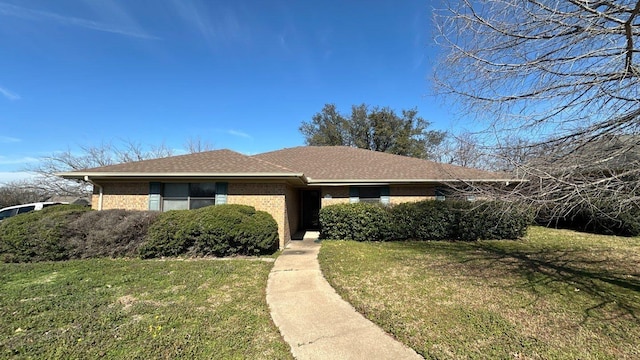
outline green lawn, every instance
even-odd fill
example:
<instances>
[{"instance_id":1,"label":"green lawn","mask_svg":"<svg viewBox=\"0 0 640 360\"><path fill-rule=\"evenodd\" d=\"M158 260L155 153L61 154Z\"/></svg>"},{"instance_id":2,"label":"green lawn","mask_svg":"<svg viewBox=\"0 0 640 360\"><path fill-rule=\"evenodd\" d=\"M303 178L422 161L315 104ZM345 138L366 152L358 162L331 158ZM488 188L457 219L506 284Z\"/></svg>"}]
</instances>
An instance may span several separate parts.
<instances>
[{"instance_id":1,"label":"green lawn","mask_svg":"<svg viewBox=\"0 0 640 360\"><path fill-rule=\"evenodd\" d=\"M193 359L223 358L228 359L291 359L288 345L283 341L271 319L265 299L266 280L273 263L261 261L238 260L220 261L203 259L195 260L114 260L102 259L35 264L0 264L0 358L83 359L87 358L170 359L180 358Z\"/></svg>"},{"instance_id":2,"label":"green lawn","mask_svg":"<svg viewBox=\"0 0 640 360\"><path fill-rule=\"evenodd\" d=\"M629 238L593 235L564 230L554 230L535 227L530 229L527 238L520 241L359 243L347 241L324 241L319 256L323 273L340 295L367 317L427 358L441 359L460 358L488 358L633 359L640 358L640 238Z\"/></svg>"}]
</instances>

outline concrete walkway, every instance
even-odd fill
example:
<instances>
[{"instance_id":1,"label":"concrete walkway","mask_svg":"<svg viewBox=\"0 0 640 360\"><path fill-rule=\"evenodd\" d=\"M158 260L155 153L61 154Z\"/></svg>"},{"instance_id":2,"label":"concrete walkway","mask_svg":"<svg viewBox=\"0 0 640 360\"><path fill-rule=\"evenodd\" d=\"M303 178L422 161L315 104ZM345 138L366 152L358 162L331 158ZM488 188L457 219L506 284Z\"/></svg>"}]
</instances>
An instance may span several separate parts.
<instances>
[{"instance_id":1,"label":"concrete walkway","mask_svg":"<svg viewBox=\"0 0 640 360\"><path fill-rule=\"evenodd\" d=\"M342 300L322 275L317 258L320 247L317 232L307 232L303 241L292 241L277 259L269 276L266 296L273 320L278 327L285 341L290 345L294 357L301 360L308 359L422 359L419 355L394 339L374 324L355 311L351 305Z\"/></svg>"}]
</instances>

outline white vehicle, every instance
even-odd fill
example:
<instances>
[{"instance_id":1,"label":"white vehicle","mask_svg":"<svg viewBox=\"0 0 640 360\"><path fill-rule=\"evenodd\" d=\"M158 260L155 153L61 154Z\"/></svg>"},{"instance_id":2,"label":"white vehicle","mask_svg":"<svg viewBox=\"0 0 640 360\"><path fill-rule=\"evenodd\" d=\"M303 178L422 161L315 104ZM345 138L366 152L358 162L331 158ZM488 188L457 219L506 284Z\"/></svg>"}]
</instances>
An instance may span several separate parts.
<instances>
[{"instance_id":1,"label":"white vehicle","mask_svg":"<svg viewBox=\"0 0 640 360\"><path fill-rule=\"evenodd\" d=\"M13 206L0 209L0 221L7 218L20 214L32 211L37 211L47 207L57 205L68 204L64 202L38 202L36 203L32 203Z\"/></svg>"}]
</instances>

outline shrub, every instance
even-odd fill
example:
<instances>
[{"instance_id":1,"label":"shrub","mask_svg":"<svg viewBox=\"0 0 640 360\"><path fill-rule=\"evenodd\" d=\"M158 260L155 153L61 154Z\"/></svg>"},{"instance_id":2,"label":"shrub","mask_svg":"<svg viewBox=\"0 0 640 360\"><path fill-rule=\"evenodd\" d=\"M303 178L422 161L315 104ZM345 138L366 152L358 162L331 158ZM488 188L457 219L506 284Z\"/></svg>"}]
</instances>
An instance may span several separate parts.
<instances>
[{"instance_id":1,"label":"shrub","mask_svg":"<svg viewBox=\"0 0 640 360\"><path fill-rule=\"evenodd\" d=\"M452 233L454 239L468 241L483 239L518 239L525 235L527 227L533 222L533 215L528 211L523 209L512 203L493 201L465 202L460 201L451 203L455 220Z\"/></svg>"},{"instance_id":2,"label":"shrub","mask_svg":"<svg viewBox=\"0 0 640 360\"><path fill-rule=\"evenodd\" d=\"M87 212L69 223L67 227L67 235L63 237L63 242L68 251L70 258L120 257L130 257L138 255L140 247L146 239L148 228L160 213L148 211L135 211L116 209L118 210L108 210Z\"/></svg>"},{"instance_id":3,"label":"shrub","mask_svg":"<svg viewBox=\"0 0 640 360\"><path fill-rule=\"evenodd\" d=\"M69 232L67 226L69 222L79 217L91 209L77 205L57 205L38 211L34 211L9 218L0 223L0 256L3 262L57 261L69 259L69 250L61 239Z\"/></svg>"},{"instance_id":4,"label":"shrub","mask_svg":"<svg viewBox=\"0 0 640 360\"><path fill-rule=\"evenodd\" d=\"M237 233L236 251L242 250L248 255L255 255L263 253L271 253L276 251L278 247L278 225L271 215L262 211L258 211L238 226Z\"/></svg>"},{"instance_id":5,"label":"shrub","mask_svg":"<svg viewBox=\"0 0 640 360\"><path fill-rule=\"evenodd\" d=\"M626 236L640 236L640 206L634 205L621 209L618 203L613 200L605 200L595 201L589 206L578 206L574 207L561 218L551 214L553 210L549 209L541 209L537 215L536 222L544 226L553 226L600 234Z\"/></svg>"},{"instance_id":6,"label":"shrub","mask_svg":"<svg viewBox=\"0 0 640 360\"><path fill-rule=\"evenodd\" d=\"M513 204L500 202L434 201L423 201L419 202L401 204L391 207L385 207L373 204L339 204L326 207L321 210L320 217L323 238L346 239L359 241L398 240L410 239L419 240L461 240L468 241L482 239L516 239L523 236L532 220L530 213L520 209Z\"/></svg>"},{"instance_id":7,"label":"shrub","mask_svg":"<svg viewBox=\"0 0 640 360\"><path fill-rule=\"evenodd\" d=\"M373 241L388 240L392 238L397 234L397 230L393 224L393 220L388 208L382 205L367 203L354 203L352 204L338 204L325 207L320 210L321 234L322 238L340 239L346 239L358 241Z\"/></svg>"},{"instance_id":8,"label":"shrub","mask_svg":"<svg viewBox=\"0 0 640 360\"><path fill-rule=\"evenodd\" d=\"M437 240L450 239L452 235L452 226L454 223L454 213L452 212L448 202L438 201L422 201L411 203L403 203L395 206L391 209L393 220L397 228L397 232L395 238L400 240L405 239L426 239Z\"/></svg>"},{"instance_id":9,"label":"shrub","mask_svg":"<svg viewBox=\"0 0 640 360\"><path fill-rule=\"evenodd\" d=\"M155 222L152 223L148 229L147 240L139 249L140 256L143 258L149 258L159 256L176 256L185 253L192 245L191 239L186 237L186 227L188 223L190 213L186 211L177 210L160 213Z\"/></svg>"},{"instance_id":10,"label":"shrub","mask_svg":"<svg viewBox=\"0 0 640 360\"><path fill-rule=\"evenodd\" d=\"M255 255L274 252L277 248L278 242L278 227L274 219L267 212L257 211L253 207L244 205L218 205L187 211L174 211L161 214L149 229L147 243L140 248L140 256L145 258L188 254L198 256L206 256Z\"/></svg>"}]
</instances>

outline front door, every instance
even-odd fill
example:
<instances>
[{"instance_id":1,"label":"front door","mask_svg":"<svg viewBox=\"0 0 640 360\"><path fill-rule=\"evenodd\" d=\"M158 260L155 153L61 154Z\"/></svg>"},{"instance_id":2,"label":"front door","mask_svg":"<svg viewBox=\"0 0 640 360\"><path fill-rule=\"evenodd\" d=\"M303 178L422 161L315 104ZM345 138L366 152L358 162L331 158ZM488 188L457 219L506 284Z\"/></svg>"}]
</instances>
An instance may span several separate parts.
<instances>
[{"instance_id":1,"label":"front door","mask_svg":"<svg viewBox=\"0 0 640 360\"><path fill-rule=\"evenodd\" d=\"M319 211L321 206L320 201L320 190L302 190L302 225L305 230L320 230L319 215Z\"/></svg>"}]
</instances>

